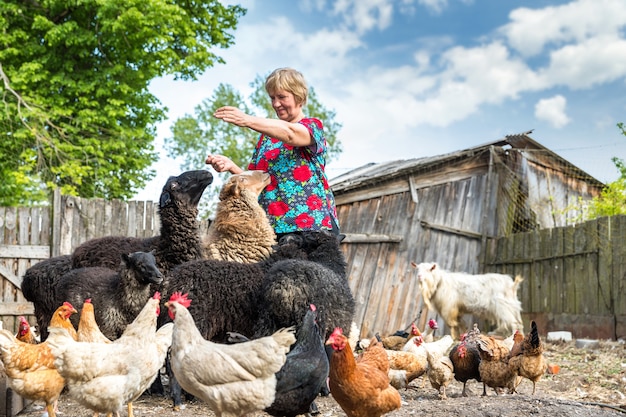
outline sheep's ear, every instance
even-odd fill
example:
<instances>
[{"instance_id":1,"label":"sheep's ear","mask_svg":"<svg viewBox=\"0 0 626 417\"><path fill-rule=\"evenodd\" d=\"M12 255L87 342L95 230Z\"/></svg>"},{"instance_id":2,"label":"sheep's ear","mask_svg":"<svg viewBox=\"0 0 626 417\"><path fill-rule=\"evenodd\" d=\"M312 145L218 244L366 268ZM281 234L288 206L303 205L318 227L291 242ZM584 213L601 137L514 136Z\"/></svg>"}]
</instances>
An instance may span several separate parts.
<instances>
[{"instance_id":1,"label":"sheep's ear","mask_svg":"<svg viewBox=\"0 0 626 417\"><path fill-rule=\"evenodd\" d=\"M433 263L432 267L430 269L431 272L435 270L437 268L437 264L435 263Z\"/></svg>"},{"instance_id":2,"label":"sheep's ear","mask_svg":"<svg viewBox=\"0 0 626 417\"><path fill-rule=\"evenodd\" d=\"M159 203L159 207L162 208L169 204L171 200L171 198L169 192L166 191L161 194Z\"/></svg>"},{"instance_id":3,"label":"sheep's ear","mask_svg":"<svg viewBox=\"0 0 626 417\"><path fill-rule=\"evenodd\" d=\"M122 253L121 256L124 263L128 265L130 263L131 259L130 260L130 255L125 253Z\"/></svg>"},{"instance_id":4,"label":"sheep's ear","mask_svg":"<svg viewBox=\"0 0 626 417\"><path fill-rule=\"evenodd\" d=\"M232 178L232 176L222 188L219 195L219 199L222 201L226 200L229 196L238 197L239 195L239 191L238 182L237 178Z\"/></svg>"}]
</instances>

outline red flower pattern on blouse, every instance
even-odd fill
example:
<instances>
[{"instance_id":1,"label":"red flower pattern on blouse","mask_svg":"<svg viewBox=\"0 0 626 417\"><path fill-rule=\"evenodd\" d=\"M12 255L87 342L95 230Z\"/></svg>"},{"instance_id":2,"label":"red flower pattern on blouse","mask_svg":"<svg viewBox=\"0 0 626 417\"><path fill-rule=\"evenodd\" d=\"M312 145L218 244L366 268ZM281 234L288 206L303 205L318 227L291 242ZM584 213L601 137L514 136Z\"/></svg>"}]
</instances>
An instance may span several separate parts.
<instances>
[{"instance_id":1,"label":"red flower pattern on blouse","mask_svg":"<svg viewBox=\"0 0 626 417\"><path fill-rule=\"evenodd\" d=\"M311 227L314 223L314 219L310 215L306 213L302 213L295 218L295 221L297 226L302 229L307 229Z\"/></svg>"},{"instance_id":2,"label":"red flower pattern on blouse","mask_svg":"<svg viewBox=\"0 0 626 417\"><path fill-rule=\"evenodd\" d=\"M320 197L316 195L311 195L307 200L307 205L310 210L319 210L323 207L323 203Z\"/></svg>"},{"instance_id":3,"label":"red flower pattern on blouse","mask_svg":"<svg viewBox=\"0 0 626 417\"><path fill-rule=\"evenodd\" d=\"M268 205L268 214L274 216L281 216L285 214L289 209L289 206L283 202L279 201L278 202L274 202Z\"/></svg>"},{"instance_id":4,"label":"red flower pattern on blouse","mask_svg":"<svg viewBox=\"0 0 626 417\"><path fill-rule=\"evenodd\" d=\"M273 176L271 176L270 181L270 183L265 187L265 191L272 191L276 189L278 185L277 179Z\"/></svg>"},{"instance_id":5,"label":"red flower pattern on blouse","mask_svg":"<svg viewBox=\"0 0 626 417\"><path fill-rule=\"evenodd\" d=\"M273 160L277 158L280 154L280 149L272 149L272 150L265 152L264 157L265 155L265 159L269 160Z\"/></svg>"},{"instance_id":6,"label":"red flower pattern on blouse","mask_svg":"<svg viewBox=\"0 0 626 417\"><path fill-rule=\"evenodd\" d=\"M311 178L311 171L309 167L305 165L298 167L293 170L293 178L297 180L298 181L306 182L307 181Z\"/></svg>"},{"instance_id":7,"label":"red flower pattern on blouse","mask_svg":"<svg viewBox=\"0 0 626 417\"><path fill-rule=\"evenodd\" d=\"M332 225L331 220L329 215L322 220L322 225L330 229L332 229Z\"/></svg>"}]
</instances>

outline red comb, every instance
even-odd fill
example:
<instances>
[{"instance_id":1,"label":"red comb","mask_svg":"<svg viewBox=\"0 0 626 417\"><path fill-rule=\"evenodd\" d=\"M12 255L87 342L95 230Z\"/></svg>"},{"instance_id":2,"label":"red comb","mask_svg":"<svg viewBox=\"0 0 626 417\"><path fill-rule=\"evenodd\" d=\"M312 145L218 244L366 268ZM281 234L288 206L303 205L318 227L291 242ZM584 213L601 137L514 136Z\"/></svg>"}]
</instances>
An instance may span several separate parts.
<instances>
[{"instance_id":1,"label":"red comb","mask_svg":"<svg viewBox=\"0 0 626 417\"><path fill-rule=\"evenodd\" d=\"M86 298L88 299L85 299L84 303L91 303L91 298Z\"/></svg>"},{"instance_id":2,"label":"red comb","mask_svg":"<svg viewBox=\"0 0 626 417\"><path fill-rule=\"evenodd\" d=\"M74 308L70 303L66 301L66 302L63 303L63 307L64 306L73 310Z\"/></svg>"},{"instance_id":3,"label":"red comb","mask_svg":"<svg viewBox=\"0 0 626 417\"><path fill-rule=\"evenodd\" d=\"M310 304L310 310L312 311L316 311L316 306L314 304Z\"/></svg>"},{"instance_id":4,"label":"red comb","mask_svg":"<svg viewBox=\"0 0 626 417\"><path fill-rule=\"evenodd\" d=\"M336 327L333 332L332 335L334 336L338 335L342 335L343 333L342 328L338 327Z\"/></svg>"},{"instance_id":5,"label":"red comb","mask_svg":"<svg viewBox=\"0 0 626 417\"><path fill-rule=\"evenodd\" d=\"M155 299L159 300L161 299L161 295L160 292L156 291L153 296L152 298Z\"/></svg>"},{"instance_id":6,"label":"red comb","mask_svg":"<svg viewBox=\"0 0 626 417\"><path fill-rule=\"evenodd\" d=\"M188 295L187 293L183 294L180 292L177 292L173 293L169 300L171 302L176 302L181 305L185 307L189 307L189 304L190 306L192 300L188 299Z\"/></svg>"}]
</instances>

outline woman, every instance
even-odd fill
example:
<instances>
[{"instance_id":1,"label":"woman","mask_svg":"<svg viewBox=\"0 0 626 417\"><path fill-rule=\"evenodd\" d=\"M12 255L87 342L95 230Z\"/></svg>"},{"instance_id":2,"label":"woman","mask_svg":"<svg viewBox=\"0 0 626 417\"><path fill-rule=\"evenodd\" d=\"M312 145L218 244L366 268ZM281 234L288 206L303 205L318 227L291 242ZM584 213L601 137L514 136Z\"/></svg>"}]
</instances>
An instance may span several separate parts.
<instances>
[{"instance_id":1,"label":"woman","mask_svg":"<svg viewBox=\"0 0 626 417\"><path fill-rule=\"evenodd\" d=\"M271 174L271 182L259 196L259 202L266 212L279 239L284 234L302 231L328 229L339 235L339 230L334 199L324 170L327 145L321 120L304 116L303 110L308 94L308 87L301 73L291 68L278 68L266 78L265 88L270 98L278 119L272 119L248 115L235 107L227 106L217 109L214 114L216 118L241 127L246 127L261 133L248 168L262 170ZM222 155L209 155L205 160L218 172L241 173L243 169L234 164L229 158Z\"/></svg>"}]
</instances>

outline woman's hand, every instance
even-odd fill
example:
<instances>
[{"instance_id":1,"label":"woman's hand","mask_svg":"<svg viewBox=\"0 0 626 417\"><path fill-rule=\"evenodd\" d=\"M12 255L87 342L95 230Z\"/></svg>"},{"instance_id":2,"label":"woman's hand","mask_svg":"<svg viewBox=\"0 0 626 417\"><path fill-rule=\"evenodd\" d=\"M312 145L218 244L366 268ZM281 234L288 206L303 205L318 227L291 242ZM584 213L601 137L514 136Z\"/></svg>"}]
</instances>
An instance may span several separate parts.
<instances>
[{"instance_id":1,"label":"woman's hand","mask_svg":"<svg viewBox=\"0 0 626 417\"><path fill-rule=\"evenodd\" d=\"M220 172L230 172L236 174L243 172L238 166L234 164L232 160L225 156L221 155L208 155L204 163L211 165L215 171Z\"/></svg>"},{"instance_id":2,"label":"woman's hand","mask_svg":"<svg viewBox=\"0 0 626 417\"><path fill-rule=\"evenodd\" d=\"M214 117L235 125L242 127L248 127L248 122L249 116L239 109L235 107L229 106L225 106L217 109L214 113Z\"/></svg>"}]
</instances>

